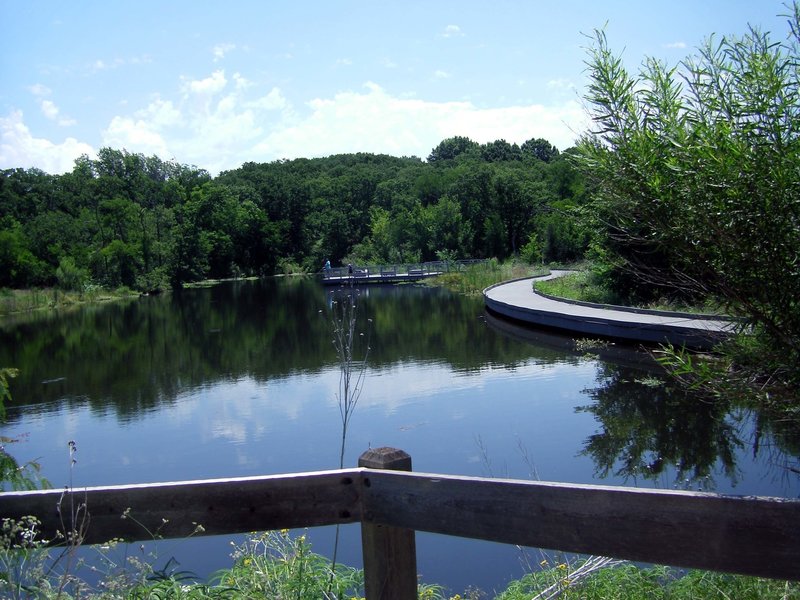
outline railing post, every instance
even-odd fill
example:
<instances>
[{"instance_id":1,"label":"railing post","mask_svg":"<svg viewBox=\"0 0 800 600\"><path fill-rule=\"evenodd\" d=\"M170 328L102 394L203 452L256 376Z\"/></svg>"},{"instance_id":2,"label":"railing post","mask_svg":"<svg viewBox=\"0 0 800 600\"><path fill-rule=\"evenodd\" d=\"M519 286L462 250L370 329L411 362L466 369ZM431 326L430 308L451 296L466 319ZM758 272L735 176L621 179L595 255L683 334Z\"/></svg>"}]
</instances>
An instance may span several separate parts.
<instances>
[{"instance_id":1,"label":"railing post","mask_svg":"<svg viewBox=\"0 0 800 600\"><path fill-rule=\"evenodd\" d=\"M414 530L373 524L362 521L361 528L366 600L417 600L417 582L415 534ZM359 457L358 466L365 468L412 471L411 458L405 451L384 447L367 450Z\"/></svg>"}]
</instances>

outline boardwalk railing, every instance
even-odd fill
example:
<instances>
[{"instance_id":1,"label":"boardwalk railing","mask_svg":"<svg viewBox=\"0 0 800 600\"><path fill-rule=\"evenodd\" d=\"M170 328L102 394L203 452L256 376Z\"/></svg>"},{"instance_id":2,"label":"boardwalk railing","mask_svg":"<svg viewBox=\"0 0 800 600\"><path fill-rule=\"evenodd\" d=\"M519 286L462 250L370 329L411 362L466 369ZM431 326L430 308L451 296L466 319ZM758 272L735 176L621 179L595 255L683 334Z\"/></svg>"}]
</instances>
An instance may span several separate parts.
<instances>
[{"instance_id":1,"label":"boardwalk railing","mask_svg":"<svg viewBox=\"0 0 800 600\"><path fill-rule=\"evenodd\" d=\"M323 278L345 278L350 277L357 278L381 276L386 277L409 276L426 276L456 271L463 271L466 267L488 261L484 259L472 259L468 260L446 261L433 261L417 263L397 263L378 265L374 264L358 265L352 265L352 274L348 266L334 267L323 271Z\"/></svg>"},{"instance_id":2,"label":"boardwalk railing","mask_svg":"<svg viewBox=\"0 0 800 600\"><path fill-rule=\"evenodd\" d=\"M86 544L101 543L113 538L143 539L147 529L167 538L189 536L200 523L208 535L361 522L367 599L416 598L416 560L414 530L562 551L600 555L645 562L800 581L800 499L729 496L707 493L478 478L410 472L412 459L404 452L384 447L366 452L355 469L271 476L88 488L72 491L53 490L0 493L0 517L14 519L33 514L40 519L42 534L49 539L70 526L67 506L85 504L90 519L81 541ZM127 511L134 519L120 518Z\"/></svg>"}]
</instances>

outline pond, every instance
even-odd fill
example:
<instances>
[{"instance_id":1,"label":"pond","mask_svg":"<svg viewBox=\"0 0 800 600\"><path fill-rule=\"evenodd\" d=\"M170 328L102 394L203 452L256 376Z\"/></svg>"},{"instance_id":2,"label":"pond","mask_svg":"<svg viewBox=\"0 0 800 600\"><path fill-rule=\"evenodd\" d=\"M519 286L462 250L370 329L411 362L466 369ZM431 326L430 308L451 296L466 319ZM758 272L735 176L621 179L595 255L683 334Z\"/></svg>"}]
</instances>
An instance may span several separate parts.
<instances>
[{"instance_id":1,"label":"pond","mask_svg":"<svg viewBox=\"0 0 800 600\"><path fill-rule=\"evenodd\" d=\"M331 339L331 316L341 291L325 288L309 277L223 283L213 287L0 322L0 366L15 366L21 373L12 383L13 402L0 435L20 437L7 448L19 461L36 460L54 487L183 480L320 470L338 468L341 424L337 399L339 364ZM558 334L518 326L485 313L481 298L462 297L435 287L406 285L365 287L358 292L358 328L370 338L365 384L348 432L344 464L351 467L368 447L394 446L411 454L415 471L586 483L710 490L726 493L797 497L800 492L798 432L731 403L700 403L659 380L648 353L617 345L594 348ZM462 592L468 585L496 591L542 559L536 550L419 533L418 569L424 581ZM184 570L205 576L230 564L231 536L153 543L160 567L173 556ZM358 525L344 527L340 561L360 567L360 535ZM330 527L308 531L315 551L330 556L334 537ZM76 441L78 463L70 469L68 441Z\"/></svg>"}]
</instances>

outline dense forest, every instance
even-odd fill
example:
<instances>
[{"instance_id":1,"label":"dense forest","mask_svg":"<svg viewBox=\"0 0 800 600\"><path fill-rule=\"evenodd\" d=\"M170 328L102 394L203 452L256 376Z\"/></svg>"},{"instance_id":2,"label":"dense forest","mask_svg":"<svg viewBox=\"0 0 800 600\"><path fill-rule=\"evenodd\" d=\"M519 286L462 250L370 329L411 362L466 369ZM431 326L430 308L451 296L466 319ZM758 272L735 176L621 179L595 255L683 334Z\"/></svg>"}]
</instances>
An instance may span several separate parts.
<instances>
[{"instance_id":1,"label":"dense forest","mask_svg":"<svg viewBox=\"0 0 800 600\"><path fill-rule=\"evenodd\" d=\"M586 200L584 180L568 158L544 139L531 139L520 146L500 140L482 145L462 136L442 141L425 159L359 153L258 164L248 163L214 177L202 169L112 148L101 148L95 160L82 156L69 174L51 175L36 169L11 169L0 172L0 287L56 286L78 290L90 285L148 290L211 278L272 274L286 270L318 271L326 258L336 265L344 262L371 263L415 262L446 258L505 258L518 254L530 261L564 261L582 257L589 240L572 215Z\"/></svg>"}]
</instances>

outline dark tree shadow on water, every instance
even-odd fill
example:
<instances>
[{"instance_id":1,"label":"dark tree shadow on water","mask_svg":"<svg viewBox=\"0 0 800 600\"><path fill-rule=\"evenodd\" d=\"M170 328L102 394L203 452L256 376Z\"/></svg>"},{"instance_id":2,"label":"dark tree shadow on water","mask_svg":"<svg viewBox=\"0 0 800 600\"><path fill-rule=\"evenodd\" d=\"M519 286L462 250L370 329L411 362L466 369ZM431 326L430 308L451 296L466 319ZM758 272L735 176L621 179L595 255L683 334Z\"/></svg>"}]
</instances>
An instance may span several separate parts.
<instances>
[{"instance_id":1,"label":"dark tree shadow on water","mask_svg":"<svg viewBox=\"0 0 800 600\"><path fill-rule=\"evenodd\" d=\"M575 409L593 415L602 426L602 430L587 439L581 454L592 458L595 464L595 474L603 479L611 475L627 480L658 480L674 471L673 487L712 490L716 487L714 476L719 473L735 485L739 476L736 461L737 453L746 447L746 425L752 418L750 412L724 401L709 402L700 400L688 393L655 377L606 363L601 366L600 386L586 391L594 403Z\"/></svg>"}]
</instances>

